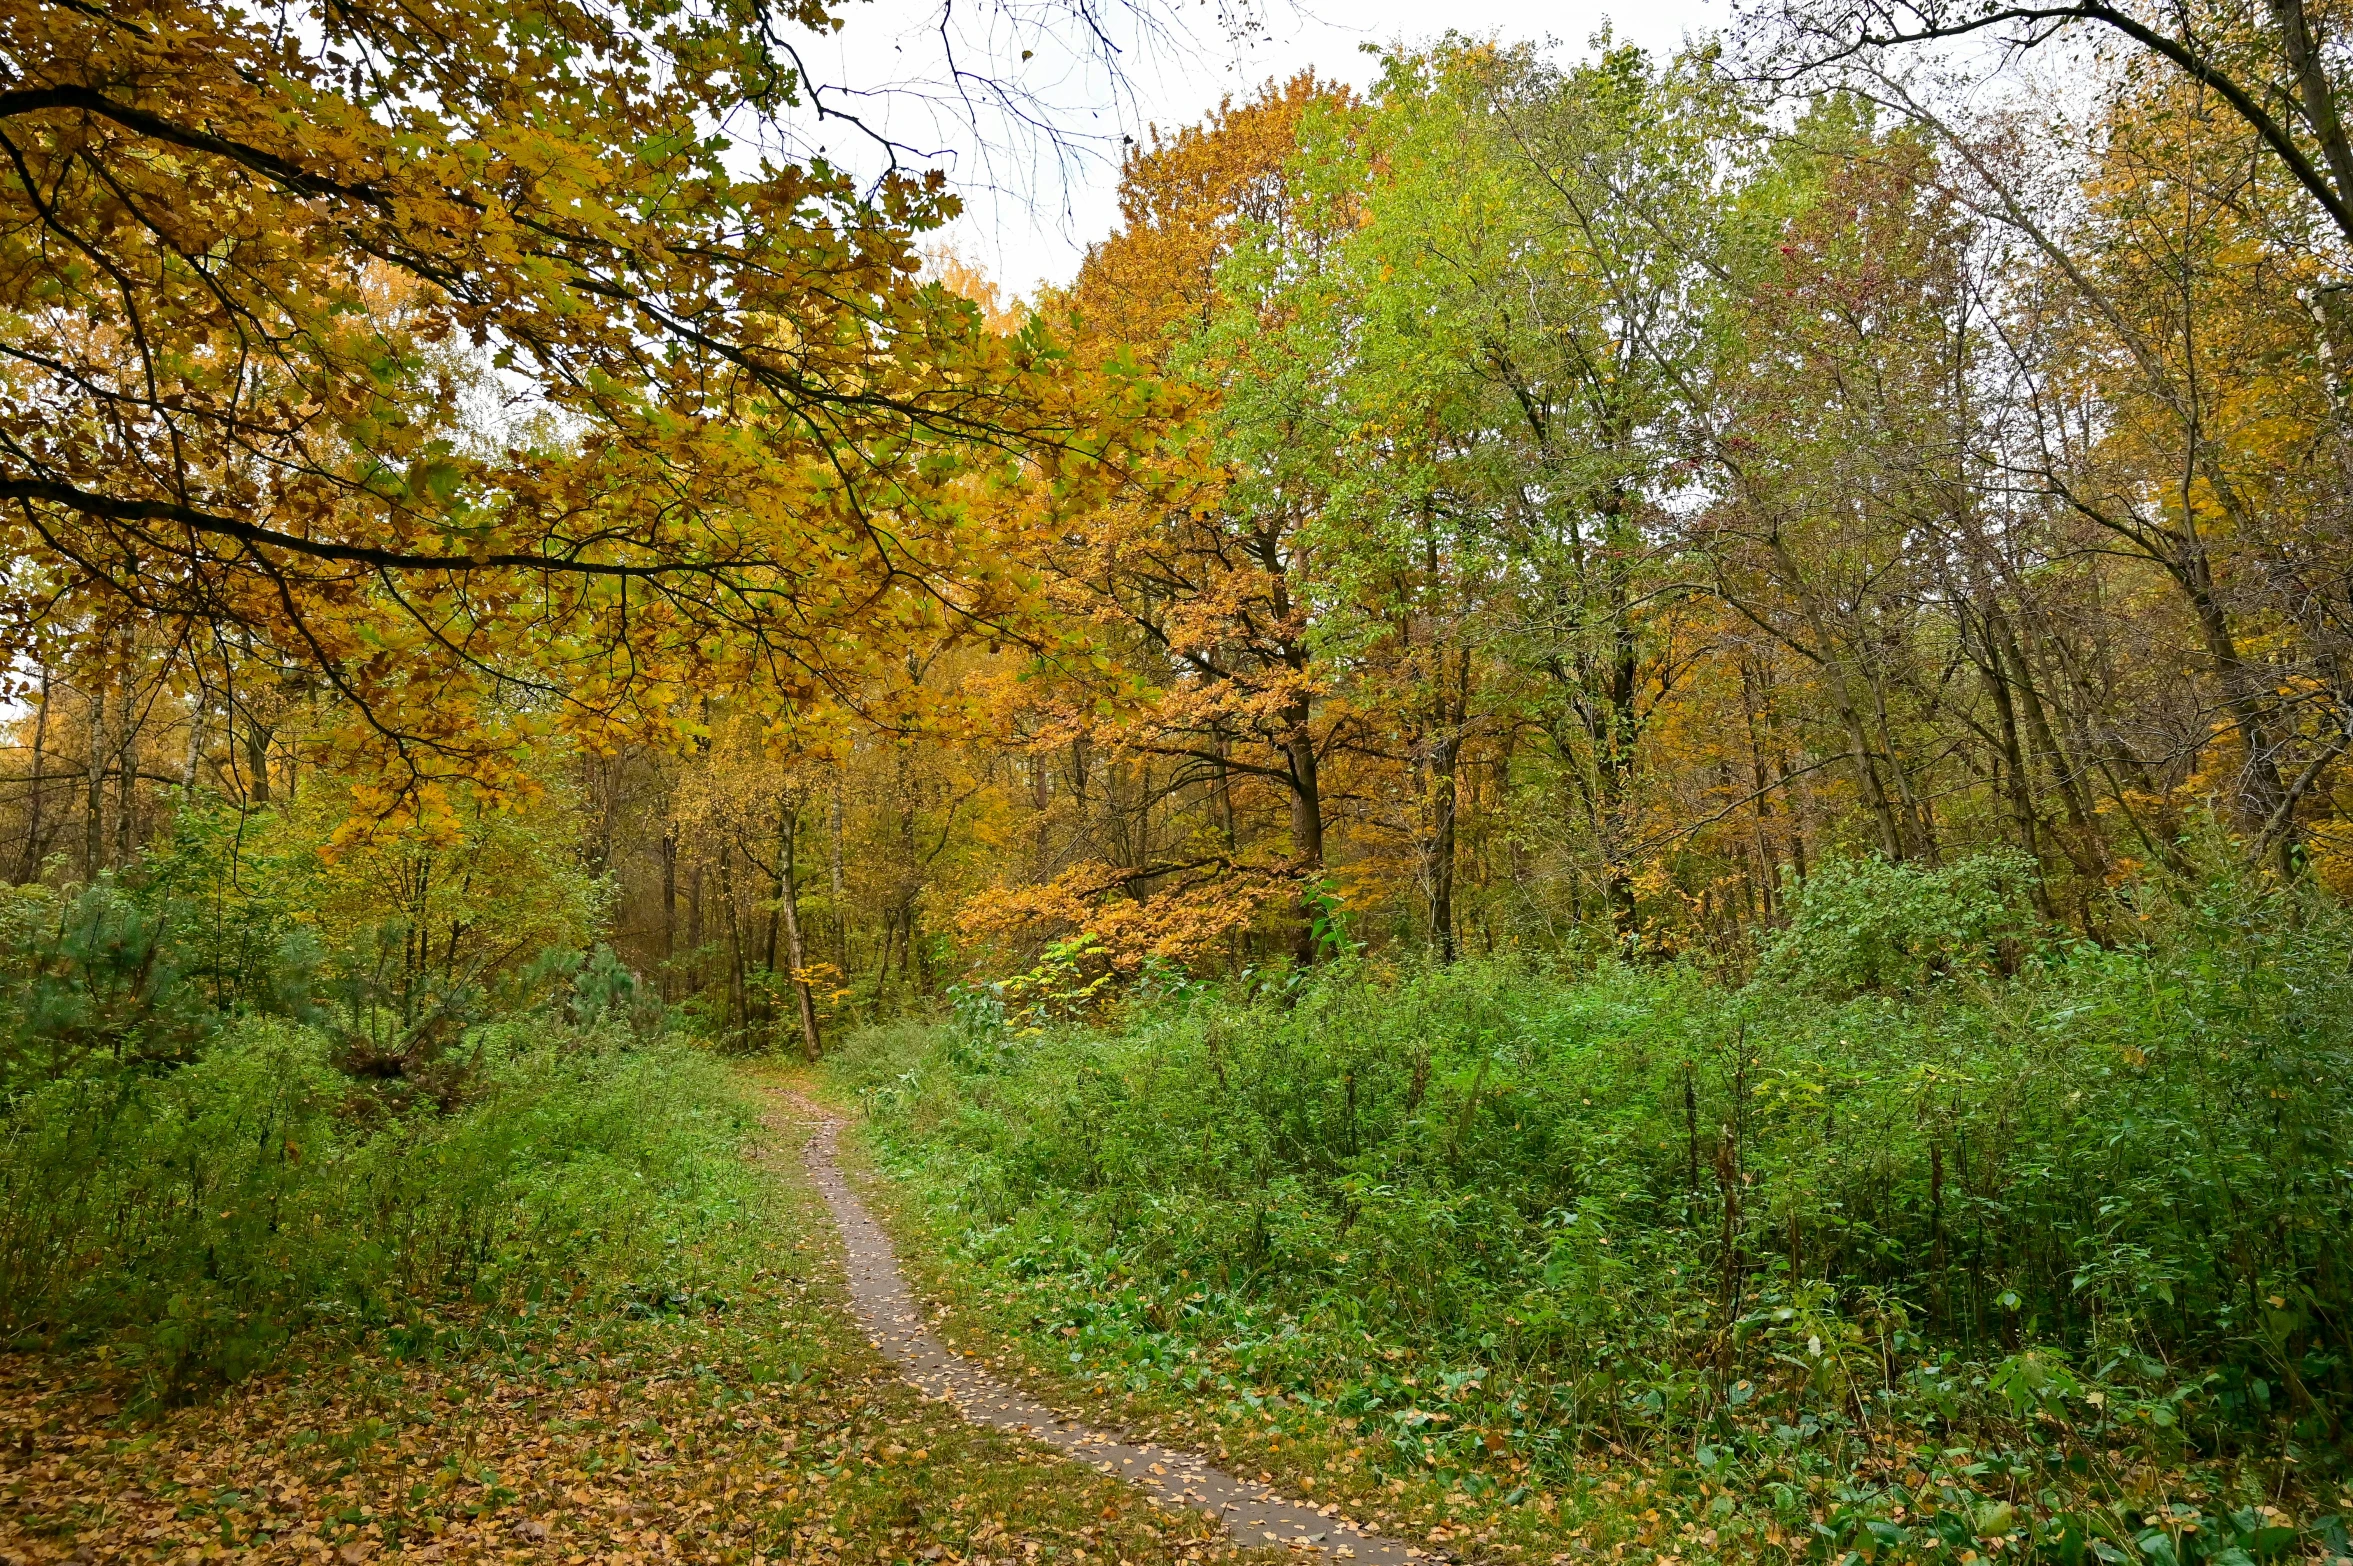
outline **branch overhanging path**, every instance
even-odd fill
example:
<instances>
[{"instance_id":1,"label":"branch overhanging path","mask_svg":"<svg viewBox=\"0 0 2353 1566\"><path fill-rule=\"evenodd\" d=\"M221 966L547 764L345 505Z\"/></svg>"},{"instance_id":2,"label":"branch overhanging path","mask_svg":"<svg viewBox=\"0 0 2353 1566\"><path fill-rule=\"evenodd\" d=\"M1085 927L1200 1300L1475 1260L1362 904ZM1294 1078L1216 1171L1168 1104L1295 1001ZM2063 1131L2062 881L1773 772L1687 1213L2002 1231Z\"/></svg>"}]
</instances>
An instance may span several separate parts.
<instances>
[{"instance_id":1,"label":"branch overhanging path","mask_svg":"<svg viewBox=\"0 0 2353 1566\"><path fill-rule=\"evenodd\" d=\"M1148 1490L1165 1506L1198 1509L1219 1518L1240 1543L1317 1551L1350 1562L1405 1563L1437 1559L1434 1553L1361 1531L1337 1516L1337 1510L1284 1499L1266 1486L1211 1468L1201 1456L1150 1443L1130 1443L1056 1414L966 1356L949 1349L925 1326L923 1314L899 1270L891 1240L847 1183L838 1166L838 1138L844 1122L794 1094L786 1102L811 1128L804 1155L811 1180L824 1197L843 1236L846 1279L853 1312L877 1348L900 1368L904 1377L928 1396L952 1400L968 1420L1028 1436Z\"/></svg>"}]
</instances>

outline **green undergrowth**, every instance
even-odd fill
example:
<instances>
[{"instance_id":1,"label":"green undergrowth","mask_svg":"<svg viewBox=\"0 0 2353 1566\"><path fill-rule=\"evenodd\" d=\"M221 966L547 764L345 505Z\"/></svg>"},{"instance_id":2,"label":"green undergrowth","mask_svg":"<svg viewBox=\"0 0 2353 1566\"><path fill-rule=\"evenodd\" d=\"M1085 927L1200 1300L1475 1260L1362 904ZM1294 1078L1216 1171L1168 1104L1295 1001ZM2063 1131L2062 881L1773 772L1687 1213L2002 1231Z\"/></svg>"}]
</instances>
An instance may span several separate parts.
<instances>
[{"instance_id":1,"label":"green undergrowth","mask_svg":"<svg viewBox=\"0 0 2353 1566\"><path fill-rule=\"evenodd\" d=\"M847 1312L834 1233L800 1168L791 1126L761 1124L775 1109L763 1086L667 1046L573 1067L573 1089L525 1092L555 1067L518 1065L502 1113L509 1151L581 1145L600 1105L636 1127L607 1126L560 1201L553 1185L495 1207L510 1236L559 1237L603 1213L602 1249L569 1248L547 1266L507 1267L493 1302L470 1290L407 1291L388 1325L367 1333L304 1332L243 1380L177 1406L143 1404L116 1337L0 1357L0 1553L24 1561L179 1559L231 1549L261 1560L486 1559L794 1560L904 1566L983 1560L1069 1566L1184 1566L1238 1556L1208 1518L1160 1513L1132 1489L919 1398L871 1348ZM448 1184L438 1141L412 1177ZM389 1255L426 1256L385 1230ZM398 1270L305 1275L391 1279Z\"/></svg>"},{"instance_id":2,"label":"green undergrowth","mask_svg":"<svg viewBox=\"0 0 2353 1566\"><path fill-rule=\"evenodd\" d=\"M465 1099L453 1109L345 1073L325 1035L282 1019L246 1019L181 1067L87 1067L16 1093L0 1126L0 1323L15 1346L103 1348L157 1398L180 1398L265 1367L303 1334L387 1335L397 1344L419 1313L462 1307L512 1312L567 1298L650 1307L700 1297L696 1259L713 1229L736 1220L748 1198L737 1150L750 1122L725 1069L693 1049L534 1019L478 1027L467 1040Z\"/></svg>"},{"instance_id":3,"label":"green undergrowth","mask_svg":"<svg viewBox=\"0 0 2353 1566\"><path fill-rule=\"evenodd\" d=\"M1824 885L1745 985L1685 967L1571 969L1498 961L1386 976L1350 963L1310 983L1163 987L1106 1026L1007 1027L980 991L949 1025L869 1031L833 1067L834 1090L867 1110L866 1141L938 1260L929 1280L1009 1362L1137 1421L1181 1429L1451 1548L1535 1555L1617 1547L1659 1554L2192 1563L2348 1555L2342 1461L2353 1301L2353 1110L2346 930L2325 911L2229 885L2148 913L2136 944L2105 948L2038 932L1995 865L1934 875L1869 865Z\"/></svg>"}]
</instances>

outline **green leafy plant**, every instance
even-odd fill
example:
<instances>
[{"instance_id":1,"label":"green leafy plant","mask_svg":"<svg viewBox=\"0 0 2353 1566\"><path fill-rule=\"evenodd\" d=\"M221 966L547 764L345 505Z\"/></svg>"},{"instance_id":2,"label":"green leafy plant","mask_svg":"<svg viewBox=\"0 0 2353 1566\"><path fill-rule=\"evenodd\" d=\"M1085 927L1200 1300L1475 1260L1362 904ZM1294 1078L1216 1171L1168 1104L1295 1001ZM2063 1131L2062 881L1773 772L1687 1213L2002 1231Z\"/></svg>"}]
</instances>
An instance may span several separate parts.
<instances>
[{"instance_id":1,"label":"green leafy plant","mask_svg":"<svg viewBox=\"0 0 2353 1566\"><path fill-rule=\"evenodd\" d=\"M217 1025L218 1015L203 987L189 981L174 934L171 908L144 905L112 880L61 893L39 885L0 891L0 1084L64 1075L94 1061L116 1066L190 1060Z\"/></svg>"},{"instance_id":2,"label":"green leafy plant","mask_svg":"<svg viewBox=\"0 0 2353 1566\"><path fill-rule=\"evenodd\" d=\"M1932 873L1872 865L1835 877L1754 979L1735 986L1698 966L1475 961L1387 976L1361 961L1285 986L1191 984L1132 999L1104 1022L1034 1023L978 1059L949 1031L906 1026L856 1037L831 1069L872 1104L878 1150L918 1190L972 1288L1008 1302L1005 1326L1087 1381L1162 1407L1206 1397L1251 1428L1265 1409L1377 1432L1378 1472L1463 1486L1566 1482L1591 1452L1710 1453L1710 1485L1792 1490L1790 1528L1862 1551L1943 1547L2142 1552L2137 1525L2085 1510L2123 1470L2259 1462L2286 1441L2322 1453L2353 1403L2353 1376L2322 1323L2352 1315L2353 1214L2336 1171L2353 1165L2353 1033L2346 919L2316 904L2286 919L2260 884L2219 880L2122 947L2040 942L2005 864ZM1848 1466L1887 1443L1974 1452L1900 1487ZM1819 1485L1852 1495L1818 1511Z\"/></svg>"},{"instance_id":3,"label":"green leafy plant","mask_svg":"<svg viewBox=\"0 0 2353 1566\"><path fill-rule=\"evenodd\" d=\"M2039 869L2027 855L2002 849L1927 868L1873 857L1830 862L1792 891L1793 914L1787 927L1768 941L1759 974L1765 983L1843 997L1865 992L1908 993L1965 975L2011 974L2042 933L2029 896Z\"/></svg>"},{"instance_id":4,"label":"green leafy plant","mask_svg":"<svg viewBox=\"0 0 2353 1566\"><path fill-rule=\"evenodd\" d=\"M671 1268L682 1225L726 1221L712 1186L736 1177L733 1151L749 1116L722 1067L676 1044L632 1048L525 1019L486 1026L468 1041L475 1079L462 1107L396 1106L360 1095L326 1036L286 1021L241 1022L194 1063L171 1073L70 1074L17 1096L0 1122L0 1327L16 1341L106 1342L139 1366L152 1396L171 1397L263 1367L298 1333L396 1328L425 1307L480 1308L620 1287Z\"/></svg>"}]
</instances>

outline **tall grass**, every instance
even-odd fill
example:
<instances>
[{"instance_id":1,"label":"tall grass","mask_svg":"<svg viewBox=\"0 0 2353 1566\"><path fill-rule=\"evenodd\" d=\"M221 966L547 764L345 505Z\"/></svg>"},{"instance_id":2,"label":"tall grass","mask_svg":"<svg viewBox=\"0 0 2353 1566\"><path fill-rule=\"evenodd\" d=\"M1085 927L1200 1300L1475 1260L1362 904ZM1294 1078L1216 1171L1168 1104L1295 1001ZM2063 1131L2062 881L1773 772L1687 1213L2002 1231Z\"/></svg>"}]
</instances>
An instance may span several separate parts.
<instances>
[{"instance_id":1,"label":"tall grass","mask_svg":"<svg viewBox=\"0 0 2353 1566\"><path fill-rule=\"evenodd\" d=\"M2105 947L2036 931L2005 866L1978 864L1935 874L1871 864L1819 877L1795 928L1745 984L1685 966L1572 968L1501 960L1382 976L1358 962L1294 988L1180 986L1105 1027L1004 1030L978 996L951 1027L871 1032L837 1068L871 1107L883 1152L923 1185L978 1268L1070 1284L1057 1330L1146 1376L1194 1376L1209 1345L1256 1388L1388 1423L1408 1460L1490 1444L1565 1467L1584 1444L1703 1443L1737 1429L2024 1427L2058 1421L2090 1450L2315 1451L2340 1441L2353 1386L2353 950L2340 912L2227 881L2133 921L2133 942ZM1432 1423L1429 1390L1393 1363L1401 1349L1447 1382L1456 1414Z\"/></svg>"},{"instance_id":2,"label":"tall grass","mask_svg":"<svg viewBox=\"0 0 2353 1566\"><path fill-rule=\"evenodd\" d=\"M398 1327L427 1309L628 1294L661 1302L692 1291L693 1241L739 1206L743 1174L734 1156L748 1113L722 1067L683 1046L643 1045L533 1017L475 1030L466 1103L453 1112L385 1096L336 1069L328 1040L294 1023L259 1018L234 1024L190 1064L169 1071L93 1066L20 1090L0 1121L0 1326L15 1345L109 1342L161 1396L254 1371L306 1330Z\"/></svg>"}]
</instances>

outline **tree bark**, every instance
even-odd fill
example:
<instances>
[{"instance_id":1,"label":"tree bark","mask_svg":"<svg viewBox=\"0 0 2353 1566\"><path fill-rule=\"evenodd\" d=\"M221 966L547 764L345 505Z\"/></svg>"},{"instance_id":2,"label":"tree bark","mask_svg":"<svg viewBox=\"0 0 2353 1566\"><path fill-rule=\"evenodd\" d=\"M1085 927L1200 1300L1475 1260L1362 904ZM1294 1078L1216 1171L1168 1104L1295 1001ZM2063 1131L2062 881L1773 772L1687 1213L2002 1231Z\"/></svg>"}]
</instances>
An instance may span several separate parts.
<instances>
[{"instance_id":1,"label":"tree bark","mask_svg":"<svg viewBox=\"0 0 2353 1566\"><path fill-rule=\"evenodd\" d=\"M849 911L846 897L844 869L844 807L838 775L829 804L829 824L828 865L837 961L843 981L847 982L851 972L849 933Z\"/></svg>"},{"instance_id":2,"label":"tree bark","mask_svg":"<svg viewBox=\"0 0 2353 1566\"><path fill-rule=\"evenodd\" d=\"M1431 836L1428 848L1431 932L1441 963L1451 965L1458 956L1455 903L1458 876L1461 761L1469 719L1471 656L1467 647L1448 648L1434 640L1431 652L1436 692L1434 736L1424 748L1430 770Z\"/></svg>"},{"instance_id":3,"label":"tree bark","mask_svg":"<svg viewBox=\"0 0 2353 1566\"><path fill-rule=\"evenodd\" d=\"M1433 824L1431 850L1431 927L1441 963L1450 965L1458 958L1454 908L1458 830L1458 768L1462 742L1459 730L1434 743L1431 759Z\"/></svg>"},{"instance_id":4,"label":"tree bark","mask_svg":"<svg viewBox=\"0 0 2353 1566\"><path fill-rule=\"evenodd\" d=\"M676 942L678 889L677 882L677 839L674 831L665 831L660 839L663 955L665 962L676 956Z\"/></svg>"},{"instance_id":5,"label":"tree bark","mask_svg":"<svg viewBox=\"0 0 2353 1566\"><path fill-rule=\"evenodd\" d=\"M1324 822L1320 792L1319 759L1309 726L1310 706L1303 698L1285 710L1283 717L1287 733L1285 747L1290 773L1290 820L1296 871L1301 881L1300 915L1294 943L1294 956L1303 967L1315 963L1318 953L1314 925L1321 911L1315 899L1324 863Z\"/></svg>"},{"instance_id":6,"label":"tree bark","mask_svg":"<svg viewBox=\"0 0 2353 1566\"><path fill-rule=\"evenodd\" d=\"M2279 771L2264 678L2244 660L2213 586L2211 571L2203 551L2194 549L2176 574L2192 601L2230 713L2246 754L2239 791L2243 824L2268 836L2256 846L2283 875L2294 875L2301 836L2292 816L2293 802Z\"/></svg>"},{"instance_id":7,"label":"tree bark","mask_svg":"<svg viewBox=\"0 0 2353 1566\"><path fill-rule=\"evenodd\" d=\"M245 739L250 802L253 808L265 808L271 804L271 787L268 758L271 730L249 713L247 717Z\"/></svg>"},{"instance_id":8,"label":"tree bark","mask_svg":"<svg viewBox=\"0 0 2353 1566\"><path fill-rule=\"evenodd\" d=\"M1991 625L1997 649L2007 669L2007 680L2015 691L2027 738L2035 755L2051 773L2067 818L2068 832L2055 834L2078 873L2088 878L2099 879L2106 861L2105 844L2092 817L2092 808L2074 764L2051 729L2031 666L2025 657L2015 629L2006 614L1996 613Z\"/></svg>"},{"instance_id":9,"label":"tree bark","mask_svg":"<svg viewBox=\"0 0 2353 1566\"><path fill-rule=\"evenodd\" d=\"M128 677L120 706L115 763L115 862L125 866L131 864L136 844L136 787L138 744L138 726L135 720L129 682Z\"/></svg>"},{"instance_id":10,"label":"tree bark","mask_svg":"<svg viewBox=\"0 0 2353 1566\"><path fill-rule=\"evenodd\" d=\"M742 1027L748 1022L746 987L746 961L733 879L730 847L723 842L716 857L720 896L724 907L729 945L729 1014L735 1026Z\"/></svg>"},{"instance_id":11,"label":"tree bark","mask_svg":"<svg viewBox=\"0 0 2353 1566\"><path fill-rule=\"evenodd\" d=\"M44 825L43 814L46 792L46 742L51 700L51 674L45 663L41 671L41 683L32 744L33 780L28 802L27 834L16 880L18 884L29 884L38 876Z\"/></svg>"},{"instance_id":12,"label":"tree bark","mask_svg":"<svg viewBox=\"0 0 2353 1566\"><path fill-rule=\"evenodd\" d=\"M2041 836L2032 796L2031 775L2026 748L2022 742L2020 716L1995 628L2000 611L1989 604L1981 615L1979 629L1983 655L1978 669L1997 716L2002 790L2024 851L2036 861L2035 897L2039 912L2047 919L2051 914L2048 891L2043 881Z\"/></svg>"},{"instance_id":13,"label":"tree bark","mask_svg":"<svg viewBox=\"0 0 2353 1566\"><path fill-rule=\"evenodd\" d=\"M89 702L83 855L83 876L85 883L94 883L99 871L104 868L104 786L108 748L106 724L107 698L102 676L93 675Z\"/></svg>"},{"instance_id":14,"label":"tree bark","mask_svg":"<svg viewBox=\"0 0 2353 1566\"><path fill-rule=\"evenodd\" d=\"M797 805L788 799L781 810L780 849L781 869L778 908L783 923L792 985L796 997L805 1059L813 1063L819 1059L822 1047L812 989L807 978L807 962L797 904Z\"/></svg>"},{"instance_id":15,"label":"tree bark","mask_svg":"<svg viewBox=\"0 0 2353 1566\"><path fill-rule=\"evenodd\" d=\"M1744 652L1739 665L1745 725L1750 755L1750 783L1753 794L1753 847L1759 870L1759 900L1765 923L1778 924L1779 861L1772 842L1773 788L1778 779L1769 769L1758 721L1761 679L1754 657Z\"/></svg>"},{"instance_id":16,"label":"tree bark","mask_svg":"<svg viewBox=\"0 0 2353 1566\"><path fill-rule=\"evenodd\" d=\"M1213 732L1215 755L1213 782L1218 822L1228 854L1238 851L1238 826L1228 761L1231 753L1231 737L1223 719L1216 723Z\"/></svg>"}]
</instances>

